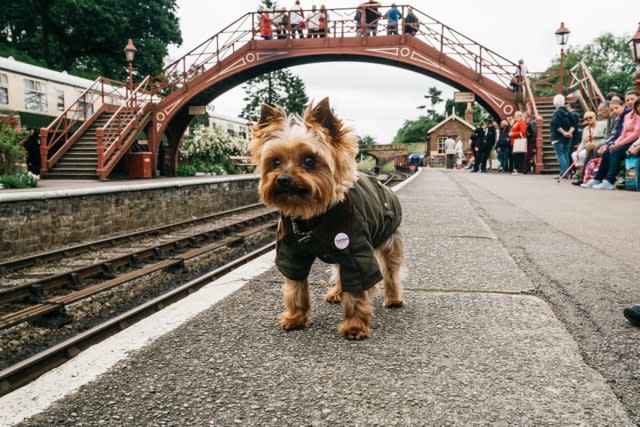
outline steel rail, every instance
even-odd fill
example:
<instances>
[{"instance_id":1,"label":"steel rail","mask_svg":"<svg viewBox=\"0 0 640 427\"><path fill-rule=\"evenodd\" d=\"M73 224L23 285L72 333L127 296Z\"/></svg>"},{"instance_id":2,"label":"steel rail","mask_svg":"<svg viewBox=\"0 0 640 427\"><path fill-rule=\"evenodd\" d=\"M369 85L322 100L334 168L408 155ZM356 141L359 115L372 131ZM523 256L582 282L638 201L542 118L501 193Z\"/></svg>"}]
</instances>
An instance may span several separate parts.
<instances>
[{"instance_id":1,"label":"steel rail","mask_svg":"<svg viewBox=\"0 0 640 427\"><path fill-rule=\"evenodd\" d=\"M173 303L193 293L207 284L275 248L275 242L272 242L206 274L101 324L94 327L48 349L0 371L0 397L34 380L43 374L73 358L82 351L99 342L100 342Z\"/></svg>"},{"instance_id":2,"label":"steel rail","mask_svg":"<svg viewBox=\"0 0 640 427\"><path fill-rule=\"evenodd\" d=\"M204 222L234 214L248 211L265 206L261 203L253 204L204 216L199 218L186 220L138 231L80 244L18 258L2 261L0 263L0 272L4 274L43 263L47 263L59 259L91 250L99 249L111 246L124 241L169 231L178 228L182 228Z\"/></svg>"},{"instance_id":3,"label":"steel rail","mask_svg":"<svg viewBox=\"0 0 640 427\"><path fill-rule=\"evenodd\" d=\"M163 258L158 264L164 264L166 258L179 259L179 256L170 254L186 250L190 247L196 246L215 239L224 239L235 230L248 227L256 223L262 223L276 218L278 212L273 211L257 215L224 226L159 243L147 248L65 272L47 277L0 291L0 305L28 299L40 306L51 304L52 299L44 297L47 291L64 288L70 288L78 290L82 288L81 281L105 275L108 279L115 280L115 270L132 267L154 259ZM10 315L0 316L0 329L7 328L17 323L14 317ZM170 267L164 265L159 268Z\"/></svg>"}]
</instances>

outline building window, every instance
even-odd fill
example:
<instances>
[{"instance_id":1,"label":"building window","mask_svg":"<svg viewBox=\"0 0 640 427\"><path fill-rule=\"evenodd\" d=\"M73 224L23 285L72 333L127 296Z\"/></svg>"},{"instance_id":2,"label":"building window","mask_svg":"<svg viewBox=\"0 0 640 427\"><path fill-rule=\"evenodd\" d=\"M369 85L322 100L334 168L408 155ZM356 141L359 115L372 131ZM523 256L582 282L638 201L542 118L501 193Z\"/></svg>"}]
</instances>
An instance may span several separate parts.
<instances>
[{"instance_id":1,"label":"building window","mask_svg":"<svg viewBox=\"0 0 640 427\"><path fill-rule=\"evenodd\" d=\"M0 74L0 104L7 104L9 103L8 92L8 78L7 74L1 73Z\"/></svg>"},{"instance_id":2,"label":"building window","mask_svg":"<svg viewBox=\"0 0 640 427\"><path fill-rule=\"evenodd\" d=\"M28 110L43 112L47 112L48 110L46 88L46 83L28 79L24 79L25 108Z\"/></svg>"},{"instance_id":3,"label":"building window","mask_svg":"<svg viewBox=\"0 0 640 427\"><path fill-rule=\"evenodd\" d=\"M438 137L437 142L437 146L438 154L444 154L446 150L445 149L445 139L446 141L447 137Z\"/></svg>"},{"instance_id":4,"label":"building window","mask_svg":"<svg viewBox=\"0 0 640 427\"><path fill-rule=\"evenodd\" d=\"M86 96L81 98L82 92L76 91L78 97L76 103L77 105L75 113L75 118L79 119L82 118L86 119L93 115L93 104L85 102Z\"/></svg>"},{"instance_id":5,"label":"building window","mask_svg":"<svg viewBox=\"0 0 640 427\"><path fill-rule=\"evenodd\" d=\"M57 111L64 111L65 107L64 91L60 90L58 90L56 91L57 97L56 96L57 102Z\"/></svg>"}]
</instances>

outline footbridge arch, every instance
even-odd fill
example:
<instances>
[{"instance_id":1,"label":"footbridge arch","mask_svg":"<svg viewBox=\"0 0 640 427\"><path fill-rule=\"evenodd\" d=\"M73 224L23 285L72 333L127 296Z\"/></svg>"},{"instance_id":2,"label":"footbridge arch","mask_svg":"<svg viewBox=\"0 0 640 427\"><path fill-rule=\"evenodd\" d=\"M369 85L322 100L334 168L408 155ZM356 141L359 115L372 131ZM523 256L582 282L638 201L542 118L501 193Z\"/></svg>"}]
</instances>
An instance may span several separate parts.
<instances>
[{"instance_id":1,"label":"footbridge arch","mask_svg":"<svg viewBox=\"0 0 640 427\"><path fill-rule=\"evenodd\" d=\"M41 176L60 164L68 168L77 166L72 147L84 139L96 141L96 176L105 181L143 133L148 141L152 157L152 170L159 169L161 141L166 138L168 149L162 151L163 162L165 174L176 175L178 149L188 125L201 108L225 92L252 78L271 71L295 65L336 61L360 61L403 68L435 78L458 89L473 92L476 100L497 119L505 118L516 110L516 98L509 88L509 82L518 69L518 65L422 12L404 5L400 8L402 16L398 31L374 34L362 32L362 28L380 27L385 23L354 22L355 8L332 9L327 11L330 17L329 30L325 37L293 38L291 28L285 28L276 40L262 40L259 36L259 13L248 13L202 43L155 75L145 77L136 86L100 77L45 129L40 132ZM522 101L535 112L535 104L525 78ZM94 160L90 157L81 167L91 169ZM416 19L409 23L410 11ZM540 132L537 143L541 147ZM383 12L388 6L380 6Z\"/></svg>"},{"instance_id":2,"label":"footbridge arch","mask_svg":"<svg viewBox=\"0 0 640 427\"><path fill-rule=\"evenodd\" d=\"M517 70L518 65L422 12L412 8L419 21L416 34L403 33L404 18L398 34L365 35L360 32L358 23L353 20L356 8L330 9L331 23L328 37L319 38L294 38L286 30L283 39L261 40L256 32L259 15L255 13L247 14L170 65L151 79L151 86L164 97L156 104L147 132L153 151L156 152L161 137L165 135L169 143L169 157L175 166L181 137L193 117L189 113L189 107L205 105L232 88L261 74L296 65L336 61L358 61L404 68L442 81L457 89L474 93L477 101L498 120L513 114L517 107L516 99L509 86L510 79ZM403 18L407 15L410 6L400 6Z\"/></svg>"}]
</instances>

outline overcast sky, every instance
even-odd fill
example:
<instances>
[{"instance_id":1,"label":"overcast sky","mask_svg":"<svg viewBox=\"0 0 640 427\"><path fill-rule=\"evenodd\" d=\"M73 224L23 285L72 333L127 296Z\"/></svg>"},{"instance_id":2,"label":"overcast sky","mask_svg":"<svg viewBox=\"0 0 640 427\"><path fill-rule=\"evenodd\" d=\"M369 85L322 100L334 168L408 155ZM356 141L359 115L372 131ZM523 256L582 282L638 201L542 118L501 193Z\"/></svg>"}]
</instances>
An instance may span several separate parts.
<instances>
[{"instance_id":1,"label":"overcast sky","mask_svg":"<svg viewBox=\"0 0 640 427\"><path fill-rule=\"evenodd\" d=\"M601 34L609 32L617 36L631 36L636 32L640 18L640 6L637 0L621 0L593 3L580 0L538 0L534 2L519 2L500 0L451 0L417 1L397 4L408 4L514 62L523 58L529 71L544 71L559 55L560 49L553 35L563 21L570 32L568 47L583 46L590 43ZM404 121L416 119L422 112L415 107L422 104L429 87L436 86L443 91L444 98L452 98L453 88L423 75L389 66L361 63L329 63L325 62L294 67L290 70L304 80L309 98L318 100L328 95L335 110L360 135L371 135L380 143L390 143ZM172 59L178 58L246 13L256 9L261 2L257 0L205 1L198 0L177 0L183 46L170 46L169 53ZM244 106L244 93L239 86L214 100L215 112L236 117ZM359 3L343 0L325 0L326 8L355 7ZM310 8L314 1L300 0L304 9ZM291 7L294 0L277 2L279 6ZM392 3L382 1L383 6Z\"/></svg>"}]
</instances>

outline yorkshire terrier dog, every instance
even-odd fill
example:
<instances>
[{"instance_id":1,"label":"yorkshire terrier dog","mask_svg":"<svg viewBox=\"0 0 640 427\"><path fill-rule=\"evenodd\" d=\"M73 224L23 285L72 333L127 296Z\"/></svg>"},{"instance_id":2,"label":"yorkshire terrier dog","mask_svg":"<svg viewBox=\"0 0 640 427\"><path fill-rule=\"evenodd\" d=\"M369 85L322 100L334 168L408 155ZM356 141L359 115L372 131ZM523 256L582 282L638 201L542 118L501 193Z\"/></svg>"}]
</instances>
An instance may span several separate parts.
<instances>
[{"instance_id":1,"label":"yorkshire terrier dog","mask_svg":"<svg viewBox=\"0 0 640 427\"><path fill-rule=\"evenodd\" d=\"M265 204L279 209L281 213L277 234L276 265L285 278L283 289L285 310L280 317L280 325L284 330L303 329L310 323L311 298L307 276L316 257L336 267L336 284L324 297L327 302L344 304L344 318L337 331L347 339L357 340L370 337L370 322L373 316L371 301L376 283L384 279L384 307L402 307L406 302L401 298L400 269L405 254L399 230L402 214L399 201L395 194L377 180L357 172L355 159L358 152L357 139L330 108L329 101L326 97L316 105L307 107L302 119L296 115L287 116L281 108L262 105L259 120L253 129L249 151L260 175L259 194Z\"/></svg>"}]
</instances>

